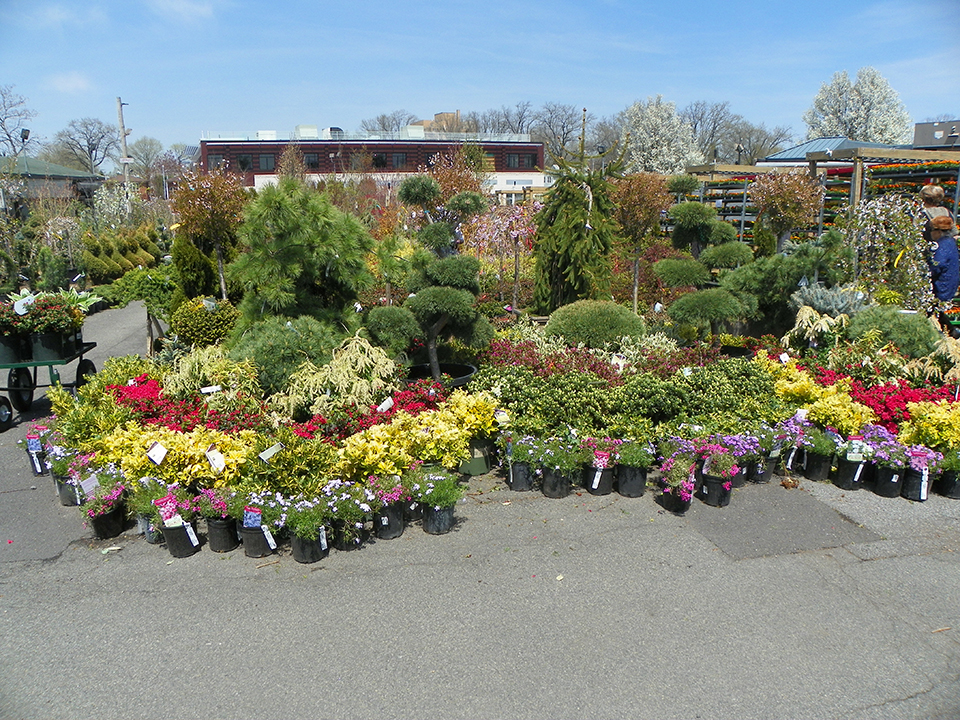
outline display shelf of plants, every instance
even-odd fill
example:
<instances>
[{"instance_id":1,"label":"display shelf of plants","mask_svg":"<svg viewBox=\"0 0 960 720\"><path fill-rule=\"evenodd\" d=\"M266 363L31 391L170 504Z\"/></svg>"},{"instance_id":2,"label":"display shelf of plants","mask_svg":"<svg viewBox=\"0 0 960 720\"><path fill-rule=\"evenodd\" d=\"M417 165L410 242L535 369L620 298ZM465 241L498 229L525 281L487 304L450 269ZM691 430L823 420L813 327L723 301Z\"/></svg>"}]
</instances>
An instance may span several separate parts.
<instances>
[{"instance_id":1,"label":"display shelf of plants","mask_svg":"<svg viewBox=\"0 0 960 720\"><path fill-rule=\"evenodd\" d=\"M957 384L923 377L893 346L849 345L839 355L804 357L769 340L748 358L725 358L710 344L686 349L652 334L608 352L565 346L535 324L516 323L492 341L469 388L452 389L430 379L404 384L402 367L392 365L383 351L359 337L348 338L330 363L340 370L360 367L342 398L325 393L333 370L318 378L316 367L264 401L254 363L229 359L218 346L194 350L172 364L138 357L112 358L75 396L58 387L50 391L53 416L30 424L22 442L35 473L51 473L60 503L75 506L97 537L111 537L135 521L149 542L163 542L175 557L188 557L201 549L231 552L243 537L243 552L256 558L272 554L287 538L298 562L316 562L332 547L349 551L373 536L390 540L416 521L430 534L444 534L456 524L455 509L470 485L469 473L485 473L491 466L476 466L477 446L499 450L498 480L516 492L538 489L549 498L563 498L575 488L637 499L651 489L666 508L682 513L695 501L721 508L735 501L736 489L750 482L770 482L773 471L836 483L849 491L867 487L880 496L925 501L931 492L960 498L956 476L960 463L960 407ZM947 356L931 356L926 373L947 373L952 366ZM882 350L883 364L861 362Z\"/></svg>"},{"instance_id":2,"label":"display shelf of plants","mask_svg":"<svg viewBox=\"0 0 960 720\"><path fill-rule=\"evenodd\" d=\"M959 163L955 161L940 161L931 163L905 163L878 165L871 166L869 170L868 192L873 196L889 193L895 193L916 196L924 185L933 182L943 187L945 195L944 205L952 205L955 197Z\"/></svg>"},{"instance_id":3,"label":"display shelf of plants","mask_svg":"<svg viewBox=\"0 0 960 720\"><path fill-rule=\"evenodd\" d=\"M756 219L756 211L749 197L748 188L745 189L745 180L733 180L729 181L706 182L704 186L704 192L700 202L712 205L716 208L718 217L725 221L739 223L745 202L747 207L743 218L749 228Z\"/></svg>"}]
</instances>

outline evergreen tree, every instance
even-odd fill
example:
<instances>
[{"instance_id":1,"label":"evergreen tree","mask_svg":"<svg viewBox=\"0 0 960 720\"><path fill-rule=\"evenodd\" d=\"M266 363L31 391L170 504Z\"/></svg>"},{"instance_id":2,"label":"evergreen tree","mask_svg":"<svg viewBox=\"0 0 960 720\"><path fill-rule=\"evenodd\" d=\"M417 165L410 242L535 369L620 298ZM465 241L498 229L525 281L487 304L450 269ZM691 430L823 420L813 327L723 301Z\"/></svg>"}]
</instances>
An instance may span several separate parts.
<instances>
[{"instance_id":1,"label":"evergreen tree","mask_svg":"<svg viewBox=\"0 0 960 720\"><path fill-rule=\"evenodd\" d=\"M614 216L615 207L611 197L614 188L608 178L619 174L622 166L622 156L608 163L601 163L601 169L590 170L590 159L584 154L584 137L581 133L579 158L572 160L554 156L557 169L551 172L555 180L536 219L538 230L534 246L535 270L534 309L547 315L560 306L582 299L609 299L612 273L611 251L619 228Z\"/></svg>"},{"instance_id":2,"label":"evergreen tree","mask_svg":"<svg viewBox=\"0 0 960 720\"><path fill-rule=\"evenodd\" d=\"M322 320L341 320L346 309L356 301L358 291L373 280L364 260L373 247L373 240L358 220L335 209L326 197L293 178L282 178L278 185L265 187L247 208L240 232L241 244L239 257L227 268L229 277L241 285L244 293L240 306L243 323L250 323L272 314L291 316L310 315Z\"/></svg>"}]
</instances>

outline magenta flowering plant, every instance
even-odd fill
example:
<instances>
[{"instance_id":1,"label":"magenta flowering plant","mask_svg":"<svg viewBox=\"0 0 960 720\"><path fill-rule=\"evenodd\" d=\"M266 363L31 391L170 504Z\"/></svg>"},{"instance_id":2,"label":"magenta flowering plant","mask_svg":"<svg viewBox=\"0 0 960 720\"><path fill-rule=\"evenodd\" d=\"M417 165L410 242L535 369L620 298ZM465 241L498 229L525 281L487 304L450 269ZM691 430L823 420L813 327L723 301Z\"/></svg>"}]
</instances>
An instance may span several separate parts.
<instances>
[{"instance_id":1,"label":"magenta flowering plant","mask_svg":"<svg viewBox=\"0 0 960 720\"><path fill-rule=\"evenodd\" d=\"M409 489L405 487L399 475L388 476L386 482L375 475L370 475L367 481L367 485L373 492L381 505L387 505L410 500L411 496Z\"/></svg>"},{"instance_id":2,"label":"magenta flowering plant","mask_svg":"<svg viewBox=\"0 0 960 720\"><path fill-rule=\"evenodd\" d=\"M203 488L200 492L194 499L193 506L196 512L201 516L205 518L217 518L224 519L229 517L231 501L236 493L222 488Z\"/></svg>"},{"instance_id":3,"label":"magenta flowering plant","mask_svg":"<svg viewBox=\"0 0 960 720\"><path fill-rule=\"evenodd\" d=\"M165 522L174 518L179 515L182 520L188 522L193 519L196 509L194 497L188 492L177 484L167 486L167 493L159 498L153 500L153 504L156 508L161 521Z\"/></svg>"},{"instance_id":4,"label":"magenta flowering plant","mask_svg":"<svg viewBox=\"0 0 960 720\"><path fill-rule=\"evenodd\" d=\"M88 499L80 508L86 518L96 518L111 512L124 503L126 488L121 481L114 484L107 484L99 486L92 497Z\"/></svg>"},{"instance_id":5,"label":"magenta flowering plant","mask_svg":"<svg viewBox=\"0 0 960 720\"><path fill-rule=\"evenodd\" d=\"M617 452L619 447L623 441L619 439L615 439L608 437L598 438L588 437L581 440L580 447L586 453L589 463L595 468L606 468L611 467L617 463Z\"/></svg>"},{"instance_id":6,"label":"magenta flowering plant","mask_svg":"<svg viewBox=\"0 0 960 720\"><path fill-rule=\"evenodd\" d=\"M722 445L715 443L699 441L697 445L698 456L702 462L702 474L727 479L734 477L740 470L737 457L730 449Z\"/></svg>"},{"instance_id":7,"label":"magenta flowering plant","mask_svg":"<svg viewBox=\"0 0 960 720\"><path fill-rule=\"evenodd\" d=\"M698 459L696 444L691 440L678 437L671 437L661 443L660 451L661 473L661 479L664 484L663 492L674 494L682 501L686 502L691 500L696 486L696 466Z\"/></svg>"}]
</instances>

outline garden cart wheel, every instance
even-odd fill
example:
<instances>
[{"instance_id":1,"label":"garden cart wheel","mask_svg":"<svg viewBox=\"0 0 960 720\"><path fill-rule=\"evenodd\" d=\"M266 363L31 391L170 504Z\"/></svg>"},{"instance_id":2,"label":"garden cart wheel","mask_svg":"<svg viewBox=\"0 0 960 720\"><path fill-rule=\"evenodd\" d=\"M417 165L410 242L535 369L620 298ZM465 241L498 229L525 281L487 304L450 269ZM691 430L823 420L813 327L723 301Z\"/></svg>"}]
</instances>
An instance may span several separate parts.
<instances>
[{"instance_id":1,"label":"garden cart wheel","mask_svg":"<svg viewBox=\"0 0 960 720\"><path fill-rule=\"evenodd\" d=\"M8 394L13 405L16 409L22 412L29 410L32 405L35 385L32 374L28 368L22 367L11 369L8 378Z\"/></svg>"},{"instance_id":2,"label":"garden cart wheel","mask_svg":"<svg viewBox=\"0 0 960 720\"><path fill-rule=\"evenodd\" d=\"M0 396L0 432L5 431L11 427L13 423L13 410L9 401L4 397Z\"/></svg>"},{"instance_id":3,"label":"garden cart wheel","mask_svg":"<svg viewBox=\"0 0 960 720\"><path fill-rule=\"evenodd\" d=\"M88 382L89 378L96 374L97 371L94 363L88 359L81 359L77 367L75 388L79 389Z\"/></svg>"}]
</instances>

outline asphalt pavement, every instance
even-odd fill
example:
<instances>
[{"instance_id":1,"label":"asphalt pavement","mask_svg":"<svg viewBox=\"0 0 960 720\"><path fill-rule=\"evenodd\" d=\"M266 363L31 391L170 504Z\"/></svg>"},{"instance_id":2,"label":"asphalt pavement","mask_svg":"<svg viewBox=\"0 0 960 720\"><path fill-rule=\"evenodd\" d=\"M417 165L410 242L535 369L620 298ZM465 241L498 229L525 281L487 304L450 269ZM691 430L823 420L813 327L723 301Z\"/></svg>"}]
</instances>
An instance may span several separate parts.
<instances>
[{"instance_id":1,"label":"asphalt pavement","mask_svg":"<svg viewBox=\"0 0 960 720\"><path fill-rule=\"evenodd\" d=\"M650 492L640 498L578 494L558 500L509 491L496 473L473 480L453 533L433 537L414 524L399 539L373 542L307 566L294 562L287 546L268 559L246 558L241 549L221 555L204 548L191 558L175 559L161 546L149 545L131 528L118 539L95 541L77 509L60 506L50 477L33 477L19 441L29 420L50 412L42 396L0 439L0 718L960 718L960 502L936 496L921 504L805 481L795 490L774 483L738 488L725 509L696 502L682 518L663 511ZM141 306L92 315L83 334L99 346L87 356L99 366L110 355L144 352L147 320Z\"/></svg>"}]
</instances>

